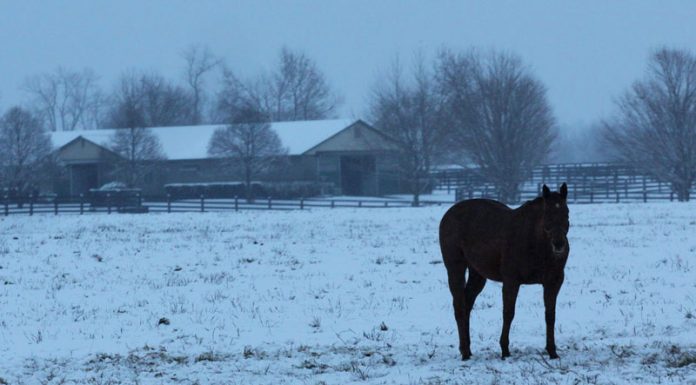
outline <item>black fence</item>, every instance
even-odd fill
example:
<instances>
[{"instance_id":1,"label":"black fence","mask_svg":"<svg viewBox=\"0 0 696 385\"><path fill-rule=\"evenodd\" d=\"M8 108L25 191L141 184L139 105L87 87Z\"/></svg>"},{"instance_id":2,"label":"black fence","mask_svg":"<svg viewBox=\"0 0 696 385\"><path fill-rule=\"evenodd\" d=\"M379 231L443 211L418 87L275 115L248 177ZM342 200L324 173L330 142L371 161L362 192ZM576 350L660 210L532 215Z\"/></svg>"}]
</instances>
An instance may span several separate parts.
<instances>
[{"instance_id":1,"label":"black fence","mask_svg":"<svg viewBox=\"0 0 696 385\"><path fill-rule=\"evenodd\" d=\"M539 166L532 171L520 189L517 201L521 202L539 196L543 183L555 188L565 181L569 188L569 201L577 203L639 202L676 200L677 198L669 183L651 177L640 173L632 167L620 164L600 163L575 163L571 164L556 164ZM432 174L438 190L450 192L454 191L458 200L462 199L483 197L497 199L495 187L480 176L474 168L464 170L451 170L436 172Z\"/></svg>"},{"instance_id":2,"label":"black fence","mask_svg":"<svg viewBox=\"0 0 696 385\"><path fill-rule=\"evenodd\" d=\"M238 197L226 199L200 197L196 199L174 199L170 196L160 197L152 197L136 195L135 199L131 197L124 199L108 194L96 200L86 196L72 197L57 197L49 200L30 197L22 200L6 197L0 201L0 215L7 216L17 214L31 215L38 214L53 214L128 213L153 213L200 212L231 212L245 210L300 210L316 208L387 208L408 207L412 206L412 201L395 199L333 199L329 198L285 199L278 199L268 198L251 201ZM439 205L446 202L430 201L420 201L420 205Z\"/></svg>"},{"instance_id":3,"label":"black fence","mask_svg":"<svg viewBox=\"0 0 696 385\"><path fill-rule=\"evenodd\" d=\"M653 182L638 186L625 184L622 189L612 185L596 185L591 186L586 185L568 184L569 191L568 196L568 202L581 204L600 203L641 202L668 201L673 201L677 199L677 195L671 190L667 184ZM493 186L485 185L474 188L460 188L455 191L455 201L477 198L500 199ZM534 188L524 188L519 190L516 202L522 202L533 199L541 195L541 191L543 184L539 184Z\"/></svg>"}]
</instances>

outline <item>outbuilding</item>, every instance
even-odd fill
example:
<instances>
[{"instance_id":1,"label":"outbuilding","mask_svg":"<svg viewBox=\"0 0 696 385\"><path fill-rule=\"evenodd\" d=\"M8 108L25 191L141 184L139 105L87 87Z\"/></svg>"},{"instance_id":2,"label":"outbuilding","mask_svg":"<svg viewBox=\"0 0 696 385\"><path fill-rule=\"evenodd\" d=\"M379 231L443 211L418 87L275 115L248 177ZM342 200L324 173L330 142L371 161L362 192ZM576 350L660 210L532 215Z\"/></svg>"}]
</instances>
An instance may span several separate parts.
<instances>
[{"instance_id":1,"label":"outbuilding","mask_svg":"<svg viewBox=\"0 0 696 385\"><path fill-rule=\"evenodd\" d=\"M335 194L373 196L403 192L398 165L399 154L397 147L389 137L362 120L356 119L335 119L329 120L282 122L271 123L271 129L277 133L288 154L281 165L258 176L258 181L283 182L294 181L323 183L331 186ZM197 126L155 127L149 129L159 141L166 159L152 162L151 171L146 174L141 187L147 195L164 194L164 185L177 183L182 184L232 182L241 180L241 170L228 160L211 157L208 153L208 147L214 132L224 125L201 125ZM114 171L123 158L111 150L111 142L116 129L53 132L51 136L58 164L64 171L52 182L52 190L61 195L75 196L118 180Z\"/></svg>"}]
</instances>

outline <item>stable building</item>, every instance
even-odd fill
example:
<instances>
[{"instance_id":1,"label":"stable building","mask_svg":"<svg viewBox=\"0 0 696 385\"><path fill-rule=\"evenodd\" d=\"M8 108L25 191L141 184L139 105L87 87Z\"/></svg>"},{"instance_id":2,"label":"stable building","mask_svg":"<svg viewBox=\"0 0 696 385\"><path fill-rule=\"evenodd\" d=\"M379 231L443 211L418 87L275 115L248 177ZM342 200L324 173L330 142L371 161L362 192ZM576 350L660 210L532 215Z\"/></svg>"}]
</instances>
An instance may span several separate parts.
<instances>
[{"instance_id":1,"label":"stable building","mask_svg":"<svg viewBox=\"0 0 696 385\"><path fill-rule=\"evenodd\" d=\"M330 185L334 194L375 196L405 192L406 183L402 182L398 167L399 152L394 142L386 135L362 120L333 119L326 120L283 122L271 122L271 129L277 133L288 155L277 167L255 178L261 181L291 181L316 182ZM155 167L144 178L142 187L144 194L159 195L164 193L164 186L168 184L184 184L234 182L242 180L241 168L231 165L229 160L208 156L208 146L215 131L225 125L202 125L198 126L154 127L149 129L161 144L166 160L152 162ZM75 196L117 180L114 171L122 158L111 150L109 145L116 129L54 132L51 136L57 161L63 171L52 181L50 189L62 196Z\"/></svg>"}]
</instances>

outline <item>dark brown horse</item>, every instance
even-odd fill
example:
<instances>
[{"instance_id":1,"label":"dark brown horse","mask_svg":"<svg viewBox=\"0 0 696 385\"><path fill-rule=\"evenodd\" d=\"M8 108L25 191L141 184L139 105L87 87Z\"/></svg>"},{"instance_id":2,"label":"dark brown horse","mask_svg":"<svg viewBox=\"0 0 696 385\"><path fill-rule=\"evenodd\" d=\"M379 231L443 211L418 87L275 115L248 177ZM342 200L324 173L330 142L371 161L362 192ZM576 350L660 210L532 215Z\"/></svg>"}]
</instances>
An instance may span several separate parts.
<instances>
[{"instance_id":1,"label":"dark brown horse","mask_svg":"<svg viewBox=\"0 0 696 385\"><path fill-rule=\"evenodd\" d=\"M544 184L542 196L527 202L515 210L497 201L482 199L475 199L459 202L449 209L441 220L439 234L444 263L447 269L449 286L453 299L454 313L458 328L461 357L465 360L471 357L469 329L470 314L477 296L483 288L487 279L503 282L503 326L500 341L503 359L510 356L509 347L509 330L514 317L516 300L520 284L542 284L545 309L546 331L546 350L551 358L557 358L554 333L556 298L564 279L564 269L569 251L569 245L566 237L569 227L566 184L564 183L558 192L552 192ZM468 278L464 277L468 269Z\"/></svg>"}]
</instances>

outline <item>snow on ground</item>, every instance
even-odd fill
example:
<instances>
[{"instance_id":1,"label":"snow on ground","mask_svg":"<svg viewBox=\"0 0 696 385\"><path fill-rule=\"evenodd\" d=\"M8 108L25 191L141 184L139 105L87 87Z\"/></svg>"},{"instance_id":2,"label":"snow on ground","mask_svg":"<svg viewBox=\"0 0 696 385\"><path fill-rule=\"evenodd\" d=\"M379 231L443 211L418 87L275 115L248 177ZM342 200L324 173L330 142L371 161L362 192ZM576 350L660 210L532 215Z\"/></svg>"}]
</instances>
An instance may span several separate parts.
<instances>
[{"instance_id":1,"label":"snow on ground","mask_svg":"<svg viewBox=\"0 0 696 385\"><path fill-rule=\"evenodd\" d=\"M546 361L544 354L544 326L540 286L522 287L511 335L512 359L500 361L498 342L502 314L500 284L489 281L472 313L472 361L458 360L457 338L445 273L437 243L437 224L447 207L388 209L316 209L312 211L68 216L11 216L0 220L0 384L414 384L696 384L696 208L694 204L571 205L571 254L557 312L557 342L562 360Z\"/></svg>"}]
</instances>

